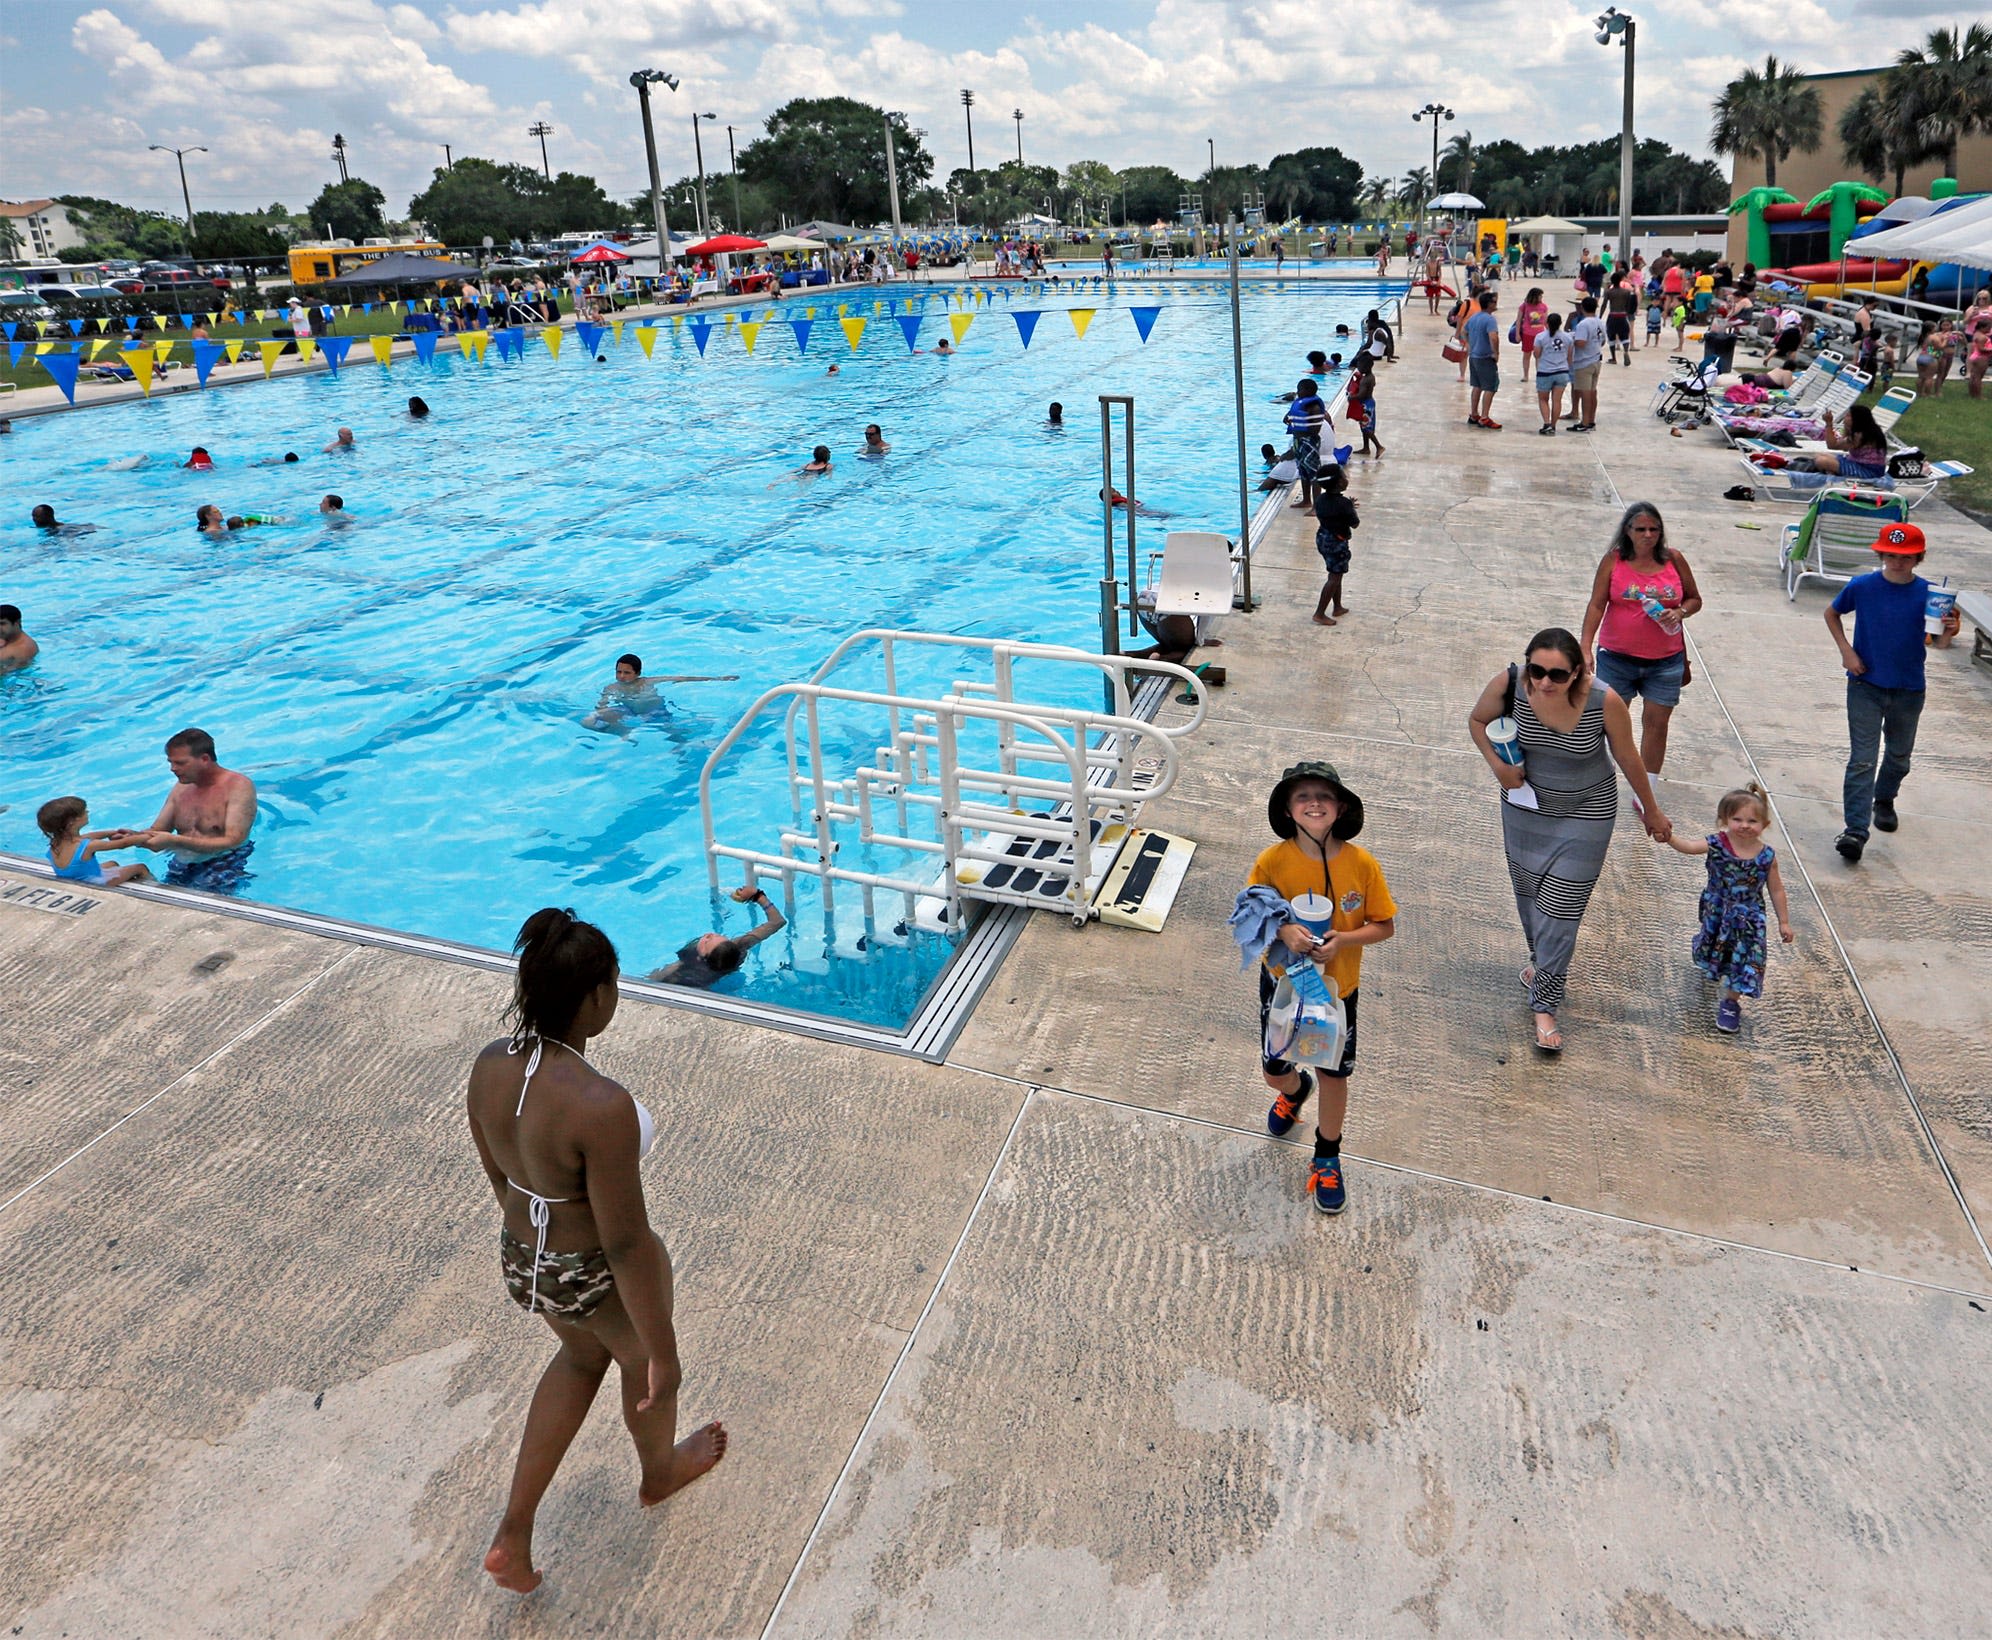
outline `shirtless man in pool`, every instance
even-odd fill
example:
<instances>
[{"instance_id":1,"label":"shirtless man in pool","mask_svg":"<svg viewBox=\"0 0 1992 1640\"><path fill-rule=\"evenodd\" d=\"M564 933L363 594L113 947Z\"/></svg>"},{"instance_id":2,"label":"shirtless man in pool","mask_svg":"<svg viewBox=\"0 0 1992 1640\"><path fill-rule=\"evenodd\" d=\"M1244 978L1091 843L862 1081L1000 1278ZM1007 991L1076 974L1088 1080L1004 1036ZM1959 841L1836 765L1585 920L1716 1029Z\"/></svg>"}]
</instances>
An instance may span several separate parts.
<instances>
[{"instance_id":1,"label":"shirtless man in pool","mask_svg":"<svg viewBox=\"0 0 1992 1640\"><path fill-rule=\"evenodd\" d=\"M151 829L111 832L112 845L168 852L175 856L165 875L166 883L228 893L242 882L250 850L249 835L257 813L256 789L248 776L218 764L213 738L204 730L188 727L166 742L165 753L176 782Z\"/></svg>"}]
</instances>

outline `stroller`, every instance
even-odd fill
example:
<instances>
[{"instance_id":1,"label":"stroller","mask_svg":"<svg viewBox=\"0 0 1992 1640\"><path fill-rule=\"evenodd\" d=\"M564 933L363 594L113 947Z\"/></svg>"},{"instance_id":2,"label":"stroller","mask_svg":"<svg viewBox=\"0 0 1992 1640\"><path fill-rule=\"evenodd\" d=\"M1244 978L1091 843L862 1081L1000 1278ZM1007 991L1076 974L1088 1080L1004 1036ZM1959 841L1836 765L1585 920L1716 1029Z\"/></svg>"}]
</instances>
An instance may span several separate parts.
<instances>
[{"instance_id":1,"label":"stroller","mask_svg":"<svg viewBox=\"0 0 1992 1640\"><path fill-rule=\"evenodd\" d=\"M1655 417L1684 427L1698 426L1713 414L1717 380L1722 371L1721 361L1708 358L1700 364L1686 369L1656 387L1652 406Z\"/></svg>"}]
</instances>

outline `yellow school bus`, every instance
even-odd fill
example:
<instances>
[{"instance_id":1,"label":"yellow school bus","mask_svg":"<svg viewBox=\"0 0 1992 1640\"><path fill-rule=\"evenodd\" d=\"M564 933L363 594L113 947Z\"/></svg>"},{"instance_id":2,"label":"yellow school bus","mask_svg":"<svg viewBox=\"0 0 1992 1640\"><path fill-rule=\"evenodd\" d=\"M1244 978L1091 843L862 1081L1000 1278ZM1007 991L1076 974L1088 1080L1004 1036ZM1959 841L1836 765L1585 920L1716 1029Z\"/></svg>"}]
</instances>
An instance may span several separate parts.
<instances>
[{"instance_id":1,"label":"yellow school bus","mask_svg":"<svg viewBox=\"0 0 1992 1640\"><path fill-rule=\"evenodd\" d=\"M289 253L290 274L293 285L305 285L335 278L391 253L403 252L426 255L438 255L446 248L437 241L417 240L404 242L385 242L369 241L361 245L309 243L292 248Z\"/></svg>"}]
</instances>

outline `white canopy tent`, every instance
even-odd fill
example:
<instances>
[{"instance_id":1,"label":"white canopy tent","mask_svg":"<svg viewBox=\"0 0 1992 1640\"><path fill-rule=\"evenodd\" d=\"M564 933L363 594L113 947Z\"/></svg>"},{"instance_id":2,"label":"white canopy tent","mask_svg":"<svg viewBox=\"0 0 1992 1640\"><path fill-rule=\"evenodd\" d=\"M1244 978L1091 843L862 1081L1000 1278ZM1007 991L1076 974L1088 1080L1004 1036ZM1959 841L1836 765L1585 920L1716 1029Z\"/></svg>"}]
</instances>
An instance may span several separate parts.
<instances>
[{"instance_id":1,"label":"white canopy tent","mask_svg":"<svg viewBox=\"0 0 1992 1640\"><path fill-rule=\"evenodd\" d=\"M1992 196L1967 202L1882 231L1847 241L1848 254L1879 258L1901 258L1938 263L1958 263L1980 269L1992 269Z\"/></svg>"},{"instance_id":2,"label":"white canopy tent","mask_svg":"<svg viewBox=\"0 0 1992 1640\"><path fill-rule=\"evenodd\" d=\"M1509 223L1510 241L1534 241L1539 252L1557 257L1560 265L1575 251L1581 250L1588 236L1588 231L1581 225L1554 215L1541 215Z\"/></svg>"}]
</instances>

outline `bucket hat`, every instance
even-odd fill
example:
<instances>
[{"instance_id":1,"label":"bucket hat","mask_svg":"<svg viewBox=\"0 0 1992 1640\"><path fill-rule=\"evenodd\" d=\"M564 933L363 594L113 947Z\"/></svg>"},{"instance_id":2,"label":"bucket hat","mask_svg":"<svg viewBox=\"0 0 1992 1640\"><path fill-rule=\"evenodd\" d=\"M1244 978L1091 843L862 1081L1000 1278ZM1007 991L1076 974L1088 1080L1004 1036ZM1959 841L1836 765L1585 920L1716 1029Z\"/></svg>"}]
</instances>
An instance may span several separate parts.
<instances>
[{"instance_id":1,"label":"bucket hat","mask_svg":"<svg viewBox=\"0 0 1992 1640\"><path fill-rule=\"evenodd\" d=\"M1286 769L1268 798L1268 820L1271 830L1282 839L1292 840L1298 830L1288 807L1293 788L1303 780L1315 780L1328 785L1341 807L1329 834L1340 841L1350 840L1361 832L1364 821L1363 801L1342 782L1335 767L1326 761L1311 760L1298 763Z\"/></svg>"}]
</instances>

